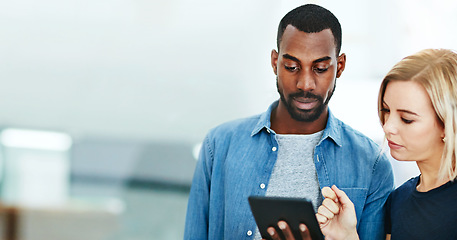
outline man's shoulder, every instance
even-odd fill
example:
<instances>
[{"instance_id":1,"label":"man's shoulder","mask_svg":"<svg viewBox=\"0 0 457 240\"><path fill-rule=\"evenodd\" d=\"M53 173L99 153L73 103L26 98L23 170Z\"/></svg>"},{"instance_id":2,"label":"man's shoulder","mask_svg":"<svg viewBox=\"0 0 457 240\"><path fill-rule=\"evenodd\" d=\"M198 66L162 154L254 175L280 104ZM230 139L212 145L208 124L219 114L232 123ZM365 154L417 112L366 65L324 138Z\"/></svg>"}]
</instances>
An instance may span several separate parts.
<instances>
[{"instance_id":1,"label":"man's shoulder","mask_svg":"<svg viewBox=\"0 0 457 240\"><path fill-rule=\"evenodd\" d=\"M250 116L248 117L231 120L220 124L209 131L209 135L217 135L224 134L224 135L237 132L243 132L247 131L252 132L257 124L258 124L261 116L261 114L257 114L257 115Z\"/></svg>"},{"instance_id":2,"label":"man's shoulder","mask_svg":"<svg viewBox=\"0 0 457 240\"><path fill-rule=\"evenodd\" d=\"M380 145L370 138L361 132L353 128L339 119L336 119L335 123L337 123L337 131L340 137L340 142L344 152L350 152L359 156L365 156L362 158L364 162L370 161L374 165L380 166L383 165L390 165L389 161L385 153Z\"/></svg>"},{"instance_id":3,"label":"man's shoulder","mask_svg":"<svg viewBox=\"0 0 457 240\"><path fill-rule=\"evenodd\" d=\"M354 141L360 145L365 146L369 146L375 148L379 148L379 145L373 140L358 130L355 129L349 125L340 120L336 118L335 119L342 137L343 142L344 141L349 141L353 142Z\"/></svg>"}]
</instances>

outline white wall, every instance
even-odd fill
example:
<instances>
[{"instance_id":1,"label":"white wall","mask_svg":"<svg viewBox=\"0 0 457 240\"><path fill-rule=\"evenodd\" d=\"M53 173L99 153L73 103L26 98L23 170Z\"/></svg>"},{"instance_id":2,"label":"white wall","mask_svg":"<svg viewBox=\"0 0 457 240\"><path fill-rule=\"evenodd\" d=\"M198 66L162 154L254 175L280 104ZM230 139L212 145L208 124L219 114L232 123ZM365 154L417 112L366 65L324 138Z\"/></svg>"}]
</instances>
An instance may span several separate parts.
<instances>
[{"instance_id":1,"label":"white wall","mask_svg":"<svg viewBox=\"0 0 457 240\"><path fill-rule=\"evenodd\" d=\"M307 1L241 0L221 1L204 0L190 1L179 0L163 1L129 0L40 0L0 1L0 126L11 126L68 131L76 139L90 137L155 141L177 141L199 143L209 128L225 121L262 112L277 96L274 77L270 65L270 52L275 46L276 29L280 19L287 11ZM457 2L449 0L427 1L423 0L379 1L308 1L321 4L335 13L343 27L343 50L347 55L347 67L338 84L331 106L337 116L375 139L381 140L382 136L376 115L376 95L379 82L392 65L403 57L423 48L434 47L457 48L457 36L454 30L457 20Z\"/></svg>"}]
</instances>

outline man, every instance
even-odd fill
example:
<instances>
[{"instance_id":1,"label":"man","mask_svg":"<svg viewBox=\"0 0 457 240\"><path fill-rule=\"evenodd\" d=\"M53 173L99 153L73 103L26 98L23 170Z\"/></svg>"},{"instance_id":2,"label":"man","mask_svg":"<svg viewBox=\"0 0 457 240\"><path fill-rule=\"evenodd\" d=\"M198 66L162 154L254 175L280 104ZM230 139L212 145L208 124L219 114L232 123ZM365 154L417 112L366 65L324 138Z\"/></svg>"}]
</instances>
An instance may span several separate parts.
<instances>
[{"instance_id":1,"label":"man","mask_svg":"<svg viewBox=\"0 0 457 240\"><path fill-rule=\"evenodd\" d=\"M252 195L282 196L289 197L305 197L311 199L316 209L322 202L321 187L335 185L344 191L354 203L357 217L357 229L361 239L384 239L384 222L383 205L388 195L393 188L393 175L389 161L374 142L343 123L333 116L328 107L328 103L335 89L336 78L340 77L345 67L346 59L345 53L340 55L341 41L341 27L335 16L325 8L310 3L299 7L286 14L279 24L277 42L278 51L273 50L271 54L271 62L277 81L277 88L281 98L272 104L266 112L260 115L223 124L211 130L205 138L195 172L189 199L184 239L260 239L256 224L249 207L248 197Z\"/></svg>"}]
</instances>

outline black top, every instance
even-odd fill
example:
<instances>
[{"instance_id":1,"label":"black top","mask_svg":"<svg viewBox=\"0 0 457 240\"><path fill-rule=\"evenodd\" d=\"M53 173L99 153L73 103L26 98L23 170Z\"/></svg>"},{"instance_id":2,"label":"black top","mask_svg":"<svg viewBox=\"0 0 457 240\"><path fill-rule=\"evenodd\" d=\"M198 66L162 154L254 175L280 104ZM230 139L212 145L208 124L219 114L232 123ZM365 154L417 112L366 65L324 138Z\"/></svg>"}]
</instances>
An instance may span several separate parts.
<instances>
[{"instance_id":1,"label":"black top","mask_svg":"<svg viewBox=\"0 0 457 240\"><path fill-rule=\"evenodd\" d=\"M391 240L420 239L443 239L457 239L457 181L447 183L439 187L426 192L417 192L416 187L420 176L410 179L391 193L386 203L386 232L391 234Z\"/></svg>"}]
</instances>

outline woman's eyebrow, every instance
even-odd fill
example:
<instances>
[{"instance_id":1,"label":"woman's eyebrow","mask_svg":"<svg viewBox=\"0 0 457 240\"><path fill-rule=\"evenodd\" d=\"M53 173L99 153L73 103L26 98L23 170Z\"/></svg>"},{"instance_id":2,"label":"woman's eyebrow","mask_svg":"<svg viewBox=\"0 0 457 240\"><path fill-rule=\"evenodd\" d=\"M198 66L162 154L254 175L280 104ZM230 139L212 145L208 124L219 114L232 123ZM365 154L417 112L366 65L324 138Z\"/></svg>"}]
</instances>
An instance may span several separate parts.
<instances>
[{"instance_id":1,"label":"woman's eyebrow","mask_svg":"<svg viewBox=\"0 0 457 240\"><path fill-rule=\"evenodd\" d=\"M421 116L420 115L416 113L409 110L403 109L399 109L396 111L401 112L417 116ZM382 107L385 108L383 107L388 107L388 105L384 100L382 101L383 105Z\"/></svg>"},{"instance_id":2,"label":"woman's eyebrow","mask_svg":"<svg viewBox=\"0 0 457 240\"><path fill-rule=\"evenodd\" d=\"M413 115L418 116L420 115L416 113L409 110L403 109L399 109L396 111L402 112Z\"/></svg>"}]
</instances>

